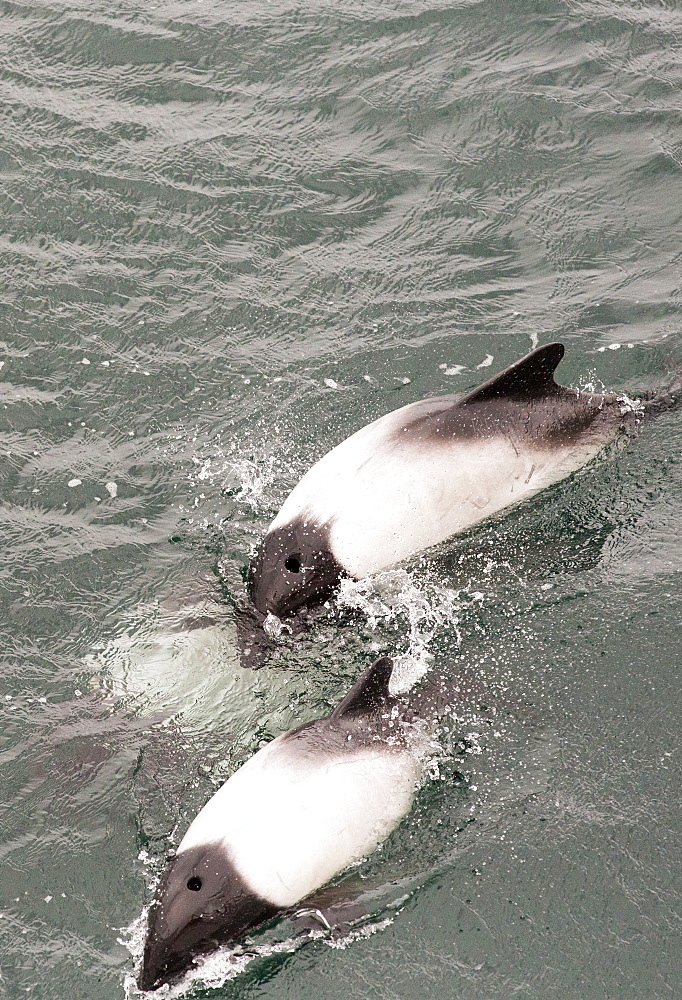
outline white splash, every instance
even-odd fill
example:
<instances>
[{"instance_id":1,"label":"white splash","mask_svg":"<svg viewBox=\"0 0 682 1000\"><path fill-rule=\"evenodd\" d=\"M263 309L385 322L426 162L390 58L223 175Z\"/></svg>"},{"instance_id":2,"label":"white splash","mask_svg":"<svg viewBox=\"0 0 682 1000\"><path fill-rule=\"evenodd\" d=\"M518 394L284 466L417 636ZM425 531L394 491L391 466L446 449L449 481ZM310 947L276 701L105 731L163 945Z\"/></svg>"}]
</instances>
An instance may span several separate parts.
<instances>
[{"instance_id":1,"label":"white splash","mask_svg":"<svg viewBox=\"0 0 682 1000\"><path fill-rule=\"evenodd\" d=\"M640 399L632 399L623 393L623 394L617 397L617 401L621 404L620 411L622 415L629 413L643 414L645 411L645 407L644 402Z\"/></svg>"},{"instance_id":2,"label":"white splash","mask_svg":"<svg viewBox=\"0 0 682 1000\"><path fill-rule=\"evenodd\" d=\"M279 639L283 634L292 632L292 628L275 615L268 612L263 622L263 630L272 638Z\"/></svg>"},{"instance_id":3,"label":"white splash","mask_svg":"<svg viewBox=\"0 0 682 1000\"><path fill-rule=\"evenodd\" d=\"M392 694L405 693L429 670L433 657L428 646L441 625L456 629L460 592L440 586L419 585L411 575L401 568L383 572L359 581L343 580L337 598L339 606L361 611L366 615L370 628L375 629L379 623L388 624L402 616L407 617L409 630L409 643L407 652L395 657L395 669L392 675L390 689Z\"/></svg>"},{"instance_id":4,"label":"white splash","mask_svg":"<svg viewBox=\"0 0 682 1000\"><path fill-rule=\"evenodd\" d=\"M277 457L271 454L255 459L218 452L214 448L211 455L191 455L192 467L187 478L190 488L199 492L177 507L182 512L196 511L200 506L211 505L212 511L216 509L216 494L226 489L237 503L244 504L257 512L272 505L272 499L269 495L270 486L282 476L277 464ZM192 518L189 523L195 523Z\"/></svg>"},{"instance_id":5,"label":"white splash","mask_svg":"<svg viewBox=\"0 0 682 1000\"><path fill-rule=\"evenodd\" d=\"M603 394L606 392L606 388L603 382L598 377L594 371L587 372L587 380L576 386L579 392L583 392Z\"/></svg>"},{"instance_id":6,"label":"white splash","mask_svg":"<svg viewBox=\"0 0 682 1000\"><path fill-rule=\"evenodd\" d=\"M344 950L351 944L358 940L365 939L391 925L394 921L394 917L388 917L380 921L366 924L361 927L352 930L341 938L332 938L326 939L323 943L332 948L340 950Z\"/></svg>"},{"instance_id":7,"label":"white splash","mask_svg":"<svg viewBox=\"0 0 682 1000\"><path fill-rule=\"evenodd\" d=\"M268 461L264 461L258 464L248 459L238 459L229 466L229 471L239 479L241 487L236 499L241 502L245 503L255 511L259 510L264 504L268 488L276 478L276 474L274 466L274 460L272 456ZM227 470L223 468L223 474Z\"/></svg>"}]
</instances>

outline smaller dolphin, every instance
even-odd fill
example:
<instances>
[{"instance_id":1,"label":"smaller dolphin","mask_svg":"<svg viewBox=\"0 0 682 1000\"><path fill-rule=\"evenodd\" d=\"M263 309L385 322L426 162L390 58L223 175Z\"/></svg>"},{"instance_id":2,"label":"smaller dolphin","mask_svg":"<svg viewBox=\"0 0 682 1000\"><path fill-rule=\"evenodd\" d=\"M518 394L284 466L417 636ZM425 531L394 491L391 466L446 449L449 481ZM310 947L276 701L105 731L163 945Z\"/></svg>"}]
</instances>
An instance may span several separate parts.
<instances>
[{"instance_id":1,"label":"smaller dolphin","mask_svg":"<svg viewBox=\"0 0 682 1000\"><path fill-rule=\"evenodd\" d=\"M412 403L373 421L326 454L306 473L284 502L251 563L247 585L257 613L282 617L328 598L343 576L359 579L387 568L466 529L510 505L521 501L578 470L627 426L638 423L645 410L662 408L672 403L672 395L642 402L614 393L590 393L557 385L553 375L564 353L564 345L553 343L540 347L464 396L442 396Z\"/></svg>"},{"instance_id":2,"label":"smaller dolphin","mask_svg":"<svg viewBox=\"0 0 682 1000\"><path fill-rule=\"evenodd\" d=\"M308 723L288 732L267 744L234 773L197 815L180 844L150 910L147 937L138 985L141 990L154 990L185 972L197 957L234 940L298 903L354 862L370 853L385 839L411 807L431 745L430 726L417 721L404 699L390 696L388 687L393 667L392 659L384 656L365 671L329 717Z\"/></svg>"}]
</instances>

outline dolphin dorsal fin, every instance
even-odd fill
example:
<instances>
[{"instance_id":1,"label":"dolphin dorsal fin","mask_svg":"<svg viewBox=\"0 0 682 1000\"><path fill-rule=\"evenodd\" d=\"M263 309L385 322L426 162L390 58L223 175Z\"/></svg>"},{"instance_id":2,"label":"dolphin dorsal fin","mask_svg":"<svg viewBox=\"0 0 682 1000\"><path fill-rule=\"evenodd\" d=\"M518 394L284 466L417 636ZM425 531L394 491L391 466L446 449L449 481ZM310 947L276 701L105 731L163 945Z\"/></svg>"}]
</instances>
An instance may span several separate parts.
<instances>
[{"instance_id":1,"label":"dolphin dorsal fin","mask_svg":"<svg viewBox=\"0 0 682 1000\"><path fill-rule=\"evenodd\" d=\"M536 349L459 400L459 405L486 401L498 398L512 398L524 400L537 399L560 392L562 388L554 380L554 371L564 355L564 346L559 343L551 343Z\"/></svg>"},{"instance_id":2,"label":"dolphin dorsal fin","mask_svg":"<svg viewBox=\"0 0 682 1000\"><path fill-rule=\"evenodd\" d=\"M388 686L393 668L393 660L386 656L380 658L364 671L331 715L330 721L337 722L345 716L358 713L371 711L389 698Z\"/></svg>"}]
</instances>

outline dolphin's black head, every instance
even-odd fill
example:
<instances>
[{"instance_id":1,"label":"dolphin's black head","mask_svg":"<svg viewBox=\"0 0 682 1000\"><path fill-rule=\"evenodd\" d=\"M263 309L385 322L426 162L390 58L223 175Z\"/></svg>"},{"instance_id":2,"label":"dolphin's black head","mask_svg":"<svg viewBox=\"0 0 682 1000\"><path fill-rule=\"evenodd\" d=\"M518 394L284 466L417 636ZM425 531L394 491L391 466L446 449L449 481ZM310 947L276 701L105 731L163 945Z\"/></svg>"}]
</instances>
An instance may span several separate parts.
<instances>
[{"instance_id":1,"label":"dolphin's black head","mask_svg":"<svg viewBox=\"0 0 682 1000\"><path fill-rule=\"evenodd\" d=\"M248 579L249 592L257 610L263 614L271 613L279 617L291 614L301 607L314 605L326 599L334 590L344 572L331 551L328 525L321 526L311 518L301 515L286 525L270 530L261 544L251 564Z\"/></svg>"},{"instance_id":2,"label":"dolphin's black head","mask_svg":"<svg viewBox=\"0 0 682 1000\"><path fill-rule=\"evenodd\" d=\"M150 911L142 968L138 978L138 987L142 990L154 990L185 972L193 963L194 958L233 940L272 917L279 909L251 891L239 875L222 845L218 843L194 847L180 853L172 860L163 882L157 899Z\"/></svg>"}]
</instances>

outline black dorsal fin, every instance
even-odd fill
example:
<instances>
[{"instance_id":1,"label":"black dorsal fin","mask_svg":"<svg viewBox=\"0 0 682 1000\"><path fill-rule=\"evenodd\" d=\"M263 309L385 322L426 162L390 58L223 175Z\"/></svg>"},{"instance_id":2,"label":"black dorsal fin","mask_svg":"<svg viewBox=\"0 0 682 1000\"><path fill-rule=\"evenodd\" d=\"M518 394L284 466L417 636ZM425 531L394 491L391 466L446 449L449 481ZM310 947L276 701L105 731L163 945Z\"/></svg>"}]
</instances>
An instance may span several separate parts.
<instances>
[{"instance_id":1,"label":"black dorsal fin","mask_svg":"<svg viewBox=\"0 0 682 1000\"><path fill-rule=\"evenodd\" d=\"M393 668L393 660L386 656L380 658L364 671L331 715L330 721L338 722L342 717L362 712L368 712L377 707L389 698L389 692L388 687Z\"/></svg>"},{"instance_id":2,"label":"black dorsal fin","mask_svg":"<svg viewBox=\"0 0 682 1000\"><path fill-rule=\"evenodd\" d=\"M523 400L537 399L562 391L554 380L554 371L564 355L564 346L559 343L552 343L536 349L460 399L459 405L486 401L498 398L511 398Z\"/></svg>"}]
</instances>

